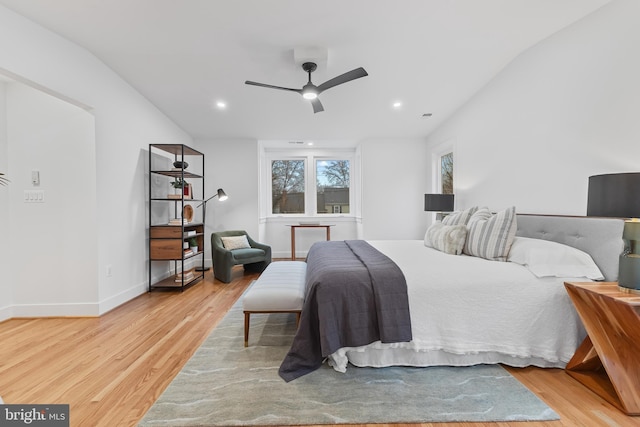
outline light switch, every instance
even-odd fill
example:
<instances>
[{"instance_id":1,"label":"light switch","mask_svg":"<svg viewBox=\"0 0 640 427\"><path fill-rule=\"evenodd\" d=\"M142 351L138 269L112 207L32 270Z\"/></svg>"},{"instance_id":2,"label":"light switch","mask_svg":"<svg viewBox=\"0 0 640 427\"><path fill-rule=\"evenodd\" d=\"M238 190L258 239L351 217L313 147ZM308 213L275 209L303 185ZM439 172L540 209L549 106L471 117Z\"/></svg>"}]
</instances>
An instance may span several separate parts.
<instances>
[{"instance_id":1,"label":"light switch","mask_svg":"<svg viewBox=\"0 0 640 427\"><path fill-rule=\"evenodd\" d=\"M45 199L44 190L24 190L24 202L27 203L44 203Z\"/></svg>"},{"instance_id":2,"label":"light switch","mask_svg":"<svg viewBox=\"0 0 640 427\"><path fill-rule=\"evenodd\" d=\"M31 172L32 184L35 186L40 185L40 181L39 172L38 170L34 170Z\"/></svg>"}]
</instances>

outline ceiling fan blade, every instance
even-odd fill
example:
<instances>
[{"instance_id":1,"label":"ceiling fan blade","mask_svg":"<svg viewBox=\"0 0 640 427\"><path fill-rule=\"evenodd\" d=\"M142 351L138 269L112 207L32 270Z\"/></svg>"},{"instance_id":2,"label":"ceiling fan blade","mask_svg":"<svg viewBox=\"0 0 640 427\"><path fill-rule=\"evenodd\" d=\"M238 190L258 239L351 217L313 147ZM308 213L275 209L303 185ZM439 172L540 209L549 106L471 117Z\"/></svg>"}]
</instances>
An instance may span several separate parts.
<instances>
[{"instance_id":1,"label":"ceiling fan blade","mask_svg":"<svg viewBox=\"0 0 640 427\"><path fill-rule=\"evenodd\" d=\"M319 99L317 98L310 100L311 103L313 107L314 113L316 113L324 111L324 109Z\"/></svg>"},{"instance_id":2,"label":"ceiling fan blade","mask_svg":"<svg viewBox=\"0 0 640 427\"><path fill-rule=\"evenodd\" d=\"M363 77L368 76L368 73L361 67L350 71L329 80L318 86L318 93L320 93L335 86Z\"/></svg>"},{"instance_id":3,"label":"ceiling fan blade","mask_svg":"<svg viewBox=\"0 0 640 427\"><path fill-rule=\"evenodd\" d=\"M251 81L245 81L245 84L250 85L258 86L268 88L283 90L291 91L302 94L302 90L300 89L296 89L277 86L260 83Z\"/></svg>"}]
</instances>

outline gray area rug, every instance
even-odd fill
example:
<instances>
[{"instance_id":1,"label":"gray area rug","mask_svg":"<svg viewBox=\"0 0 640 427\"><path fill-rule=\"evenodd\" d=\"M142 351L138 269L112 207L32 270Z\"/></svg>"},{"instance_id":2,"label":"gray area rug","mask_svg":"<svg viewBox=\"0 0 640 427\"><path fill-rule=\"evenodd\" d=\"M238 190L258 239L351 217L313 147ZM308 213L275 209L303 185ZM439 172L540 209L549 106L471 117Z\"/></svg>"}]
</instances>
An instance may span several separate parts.
<instances>
[{"instance_id":1,"label":"gray area rug","mask_svg":"<svg viewBox=\"0 0 640 427\"><path fill-rule=\"evenodd\" d=\"M430 422L558 420L558 415L501 367L496 365L482 365L473 367L387 368L360 368L349 366L346 374L338 373L326 365L314 372L286 384L278 375L278 368L290 346L295 329L295 316L287 314L252 315L248 349L243 347L243 315L240 303L236 303L143 418L139 426L304 425L309 424L411 423Z\"/></svg>"}]
</instances>

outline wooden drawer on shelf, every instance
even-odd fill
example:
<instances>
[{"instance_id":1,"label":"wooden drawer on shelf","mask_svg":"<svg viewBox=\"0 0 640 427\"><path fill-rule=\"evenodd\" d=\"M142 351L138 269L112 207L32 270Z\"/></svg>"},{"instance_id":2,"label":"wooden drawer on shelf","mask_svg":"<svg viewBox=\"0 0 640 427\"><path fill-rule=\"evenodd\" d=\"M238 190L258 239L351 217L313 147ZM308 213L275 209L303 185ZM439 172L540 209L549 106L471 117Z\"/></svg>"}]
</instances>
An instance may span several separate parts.
<instances>
[{"instance_id":1,"label":"wooden drawer on shelf","mask_svg":"<svg viewBox=\"0 0 640 427\"><path fill-rule=\"evenodd\" d=\"M182 228L179 226L170 226L152 226L150 229L150 238L175 238L179 239L183 237L182 234Z\"/></svg>"},{"instance_id":2,"label":"wooden drawer on shelf","mask_svg":"<svg viewBox=\"0 0 640 427\"><path fill-rule=\"evenodd\" d=\"M183 239L156 239L150 241L150 258L153 260L168 260L181 259L183 255Z\"/></svg>"}]
</instances>

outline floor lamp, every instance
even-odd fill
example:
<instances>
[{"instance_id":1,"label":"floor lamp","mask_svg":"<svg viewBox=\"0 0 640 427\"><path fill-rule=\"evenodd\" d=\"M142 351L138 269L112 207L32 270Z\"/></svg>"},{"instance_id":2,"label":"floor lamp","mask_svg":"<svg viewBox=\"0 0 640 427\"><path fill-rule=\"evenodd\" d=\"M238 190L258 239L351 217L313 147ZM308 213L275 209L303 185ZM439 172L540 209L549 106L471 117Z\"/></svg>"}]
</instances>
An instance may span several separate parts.
<instances>
[{"instance_id":1,"label":"floor lamp","mask_svg":"<svg viewBox=\"0 0 640 427\"><path fill-rule=\"evenodd\" d=\"M222 188L217 189L217 193L205 200L200 204L197 207L203 206L203 231L206 230L206 204L211 200L216 197L218 197L218 200L222 202L228 199L228 197ZM194 268L197 271L208 271L209 267L204 266L206 258L205 252L206 242L203 242L203 251L202 266Z\"/></svg>"}]
</instances>

